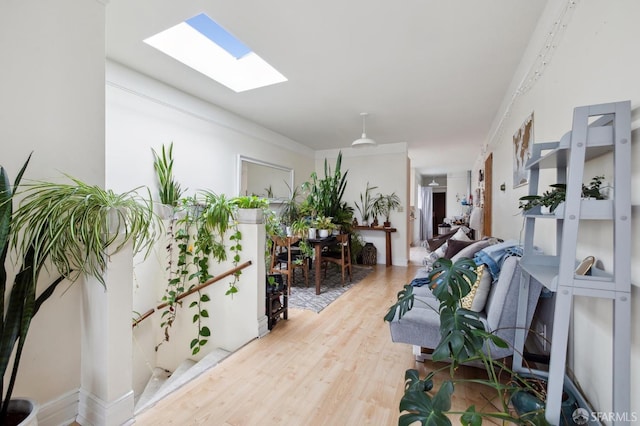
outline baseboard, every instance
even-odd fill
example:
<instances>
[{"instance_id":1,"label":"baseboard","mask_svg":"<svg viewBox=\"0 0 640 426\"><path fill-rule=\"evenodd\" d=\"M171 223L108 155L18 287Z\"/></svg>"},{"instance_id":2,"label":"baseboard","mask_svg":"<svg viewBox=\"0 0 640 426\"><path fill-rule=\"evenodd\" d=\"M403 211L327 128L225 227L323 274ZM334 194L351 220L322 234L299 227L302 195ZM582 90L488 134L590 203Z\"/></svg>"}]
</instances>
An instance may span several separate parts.
<instances>
[{"instance_id":1,"label":"baseboard","mask_svg":"<svg viewBox=\"0 0 640 426\"><path fill-rule=\"evenodd\" d=\"M79 400L79 389L76 389L53 400L40 405L37 418L39 426L65 426L71 424L76 418L78 412Z\"/></svg>"},{"instance_id":2,"label":"baseboard","mask_svg":"<svg viewBox=\"0 0 640 426\"><path fill-rule=\"evenodd\" d=\"M80 393L77 422L85 426L109 426L132 425L134 422L133 416L134 408L134 394L133 389L119 398L111 402L104 401L84 390L80 388Z\"/></svg>"},{"instance_id":3,"label":"baseboard","mask_svg":"<svg viewBox=\"0 0 640 426\"><path fill-rule=\"evenodd\" d=\"M268 319L266 315L264 315L259 318L258 319L258 337L262 337L269 333L268 324Z\"/></svg>"}]
</instances>

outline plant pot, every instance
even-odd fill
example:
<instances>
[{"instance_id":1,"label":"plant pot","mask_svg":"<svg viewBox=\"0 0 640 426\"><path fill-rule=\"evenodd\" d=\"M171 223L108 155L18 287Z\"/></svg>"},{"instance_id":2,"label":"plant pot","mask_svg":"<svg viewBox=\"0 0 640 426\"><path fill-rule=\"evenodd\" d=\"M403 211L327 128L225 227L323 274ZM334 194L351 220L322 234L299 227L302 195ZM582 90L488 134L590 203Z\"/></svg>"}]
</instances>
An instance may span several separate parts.
<instances>
[{"instance_id":1,"label":"plant pot","mask_svg":"<svg viewBox=\"0 0 640 426\"><path fill-rule=\"evenodd\" d=\"M390 228L391 226L391 222L389 221L385 221L383 224L384 227L386 228Z\"/></svg>"},{"instance_id":2,"label":"plant pot","mask_svg":"<svg viewBox=\"0 0 640 426\"><path fill-rule=\"evenodd\" d=\"M316 229L314 228L309 228L308 231L308 238L311 239L315 239L316 237Z\"/></svg>"},{"instance_id":3,"label":"plant pot","mask_svg":"<svg viewBox=\"0 0 640 426\"><path fill-rule=\"evenodd\" d=\"M7 426L37 426L37 415L39 406L34 400L23 398L16 398L18 399L13 399L9 402Z\"/></svg>"},{"instance_id":4,"label":"plant pot","mask_svg":"<svg viewBox=\"0 0 640 426\"><path fill-rule=\"evenodd\" d=\"M319 237L322 238L327 238L329 235L329 230L327 229L320 229L318 232Z\"/></svg>"},{"instance_id":5,"label":"plant pot","mask_svg":"<svg viewBox=\"0 0 640 426\"><path fill-rule=\"evenodd\" d=\"M263 223L264 219L264 214L262 209L258 208L251 208L247 209L241 208L238 211L238 222L248 224L256 224Z\"/></svg>"}]
</instances>

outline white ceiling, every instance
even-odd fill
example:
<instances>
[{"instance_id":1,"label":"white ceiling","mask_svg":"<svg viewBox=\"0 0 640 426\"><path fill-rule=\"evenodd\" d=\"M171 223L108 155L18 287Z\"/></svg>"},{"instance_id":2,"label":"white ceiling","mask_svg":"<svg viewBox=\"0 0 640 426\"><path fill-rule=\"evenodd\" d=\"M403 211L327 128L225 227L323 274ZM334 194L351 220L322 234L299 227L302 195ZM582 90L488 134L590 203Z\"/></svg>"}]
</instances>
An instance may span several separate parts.
<instances>
[{"instance_id":1,"label":"white ceiling","mask_svg":"<svg viewBox=\"0 0 640 426\"><path fill-rule=\"evenodd\" d=\"M362 125L360 112L368 112L367 135L380 143L407 142L413 166L426 175L471 168L489 131L491 124L546 1L542 0L341 0L226 0L112 0L107 3L106 50L109 58L233 112L316 150L349 147L352 141L360 136ZM260 55L288 78L288 82L237 94L142 43L144 39L203 11Z\"/></svg>"}]
</instances>

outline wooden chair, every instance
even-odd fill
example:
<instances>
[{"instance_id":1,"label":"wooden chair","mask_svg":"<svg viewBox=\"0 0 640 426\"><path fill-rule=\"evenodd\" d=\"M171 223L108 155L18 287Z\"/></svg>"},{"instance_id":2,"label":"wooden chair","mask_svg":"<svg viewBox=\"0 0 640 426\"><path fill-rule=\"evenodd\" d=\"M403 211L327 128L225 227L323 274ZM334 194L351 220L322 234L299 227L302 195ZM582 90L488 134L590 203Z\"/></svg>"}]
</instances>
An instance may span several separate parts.
<instances>
[{"instance_id":1,"label":"wooden chair","mask_svg":"<svg viewBox=\"0 0 640 426\"><path fill-rule=\"evenodd\" d=\"M302 268L306 286L308 286L309 265L307 261L300 253L296 253L297 249L293 245L301 239L298 237L284 237L274 236L272 239L273 245L272 245L270 273L279 273L287 277L287 285L289 295L290 293L290 288L293 283L295 276L295 269Z\"/></svg>"},{"instance_id":2,"label":"wooden chair","mask_svg":"<svg viewBox=\"0 0 640 426\"><path fill-rule=\"evenodd\" d=\"M321 258L321 262L325 270L325 279L326 277L326 271L329 262L336 264L341 267L342 273L342 284L344 287L345 281L345 270L348 269L349 277L349 281L352 282L352 270L350 246L350 234L336 234L336 239L338 250L336 251L331 251L323 252Z\"/></svg>"}]
</instances>

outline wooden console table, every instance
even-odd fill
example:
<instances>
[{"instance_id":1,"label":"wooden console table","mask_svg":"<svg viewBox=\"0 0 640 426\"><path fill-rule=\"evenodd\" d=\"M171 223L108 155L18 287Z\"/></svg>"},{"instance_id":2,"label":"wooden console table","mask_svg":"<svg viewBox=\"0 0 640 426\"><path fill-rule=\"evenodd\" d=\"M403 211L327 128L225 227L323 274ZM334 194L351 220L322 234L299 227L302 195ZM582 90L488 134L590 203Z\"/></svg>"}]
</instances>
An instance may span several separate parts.
<instances>
[{"instance_id":1,"label":"wooden console table","mask_svg":"<svg viewBox=\"0 0 640 426\"><path fill-rule=\"evenodd\" d=\"M386 247L385 251L386 259L386 265L387 267L392 265L392 258L391 233L398 230L395 228L379 226L374 227L368 226L362 226L358 225L353 227L353 229L361 231L380 231L385 232L386 242Z\"/></svg>"}]
</instances>

